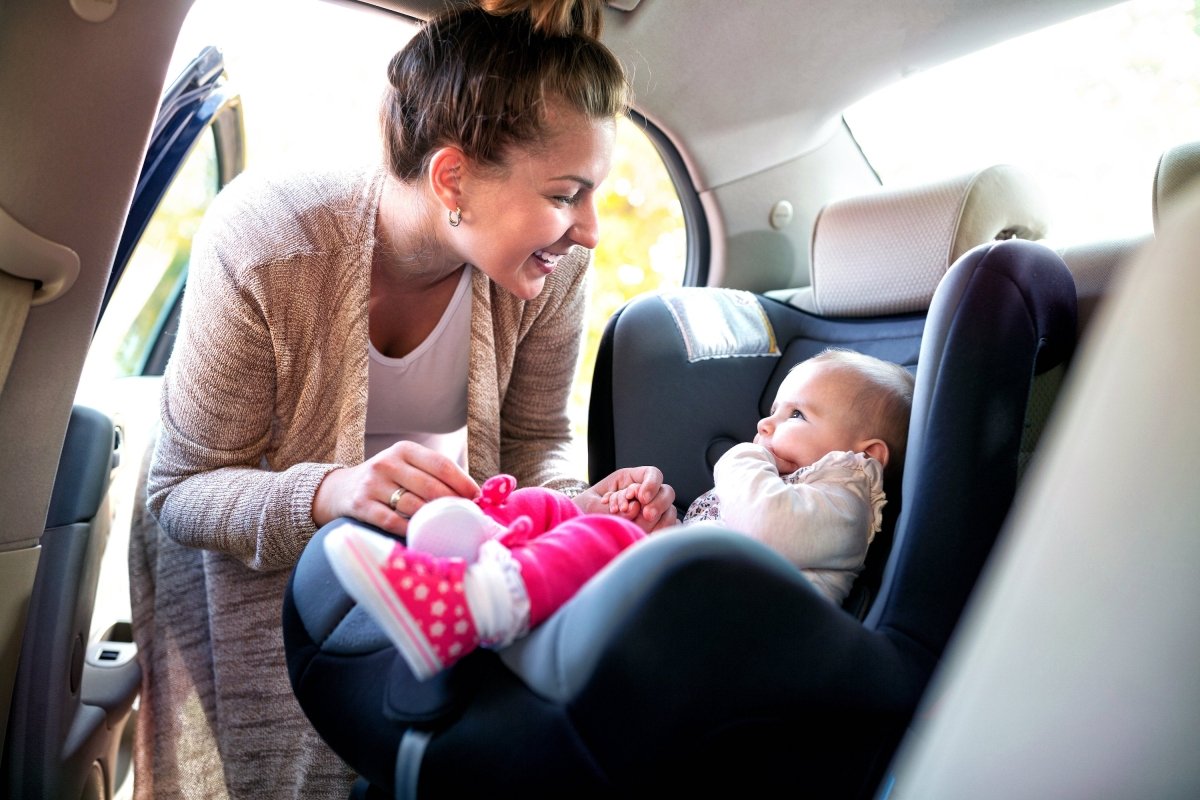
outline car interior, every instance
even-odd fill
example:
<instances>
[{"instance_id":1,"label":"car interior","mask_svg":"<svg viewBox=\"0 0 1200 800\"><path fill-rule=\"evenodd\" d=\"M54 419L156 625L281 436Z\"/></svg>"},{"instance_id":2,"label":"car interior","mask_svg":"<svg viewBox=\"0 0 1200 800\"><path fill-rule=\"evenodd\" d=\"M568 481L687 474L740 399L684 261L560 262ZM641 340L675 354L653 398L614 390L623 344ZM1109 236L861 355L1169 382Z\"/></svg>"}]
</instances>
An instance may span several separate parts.
<instances>
[{"instance_id":1,"label":"car interior","mask_svg":"<svg viewBox=\"0 0 1200 800\"><path fill-rule=\"evenodd\" d=\"M544 625L491 661L462 662L430 686L396 675L377 696L363 689L381 668L377 653L399 661L385 639L367 637L351 601L337 591L317 535L298 565L283 616L291 673L300 703L335 750L389 794L457 795L487 779L518 793L649 796L671 788L767 790L800 769L818 794L869 791L941 651L1003 519L1016 484L1020 449L1033 376L1067 360L1076 330L1074 285L1060 257L1040 244L1014 240L985 243L958 260L937 284L926 314L824 319L783 304L763 305L739 290L701 288L634 300L613 323L611 365L610 432L619 464L626 450L646 446L648 426L662 423L654 409L676 408L688 422L650 440L668 444L663 469L671 475L705 474L677 489L685 505L706 487L716 458L765 415L776 384L792 365L833 343L917 366L917 381L896 537L880 589L861 581L854 603L870 610L862 625L814 595L799 574L755 542L716 533L703 556L700 533L662 534L620 558ZM847 649L838 667L853 688L840 700L825 674L809 685L804 667L830 648ZM398 764L353 760L380 751L367 743L399 722ZM630 729L628 716L654 704L673 710ZM720 695L690 710L697 686L721 686ZM688 407L695 386L708 386L703 409ZM748 659L753 663L748 683L731 678ZM391 786L391 775L420 776L411 786ZM629 673L647 648L657 655ZM785 733L799 716L814 722ZM921 265L940 277L947 265Z\"/></svg>"},{"instance_id":2,"label":"car interior","mask_svg":"<svg viewBox=\"0 0 1200 800\"><path fill-rule=\"evenodd\" d=\"M1067 241L1053 236L1062 209L1040 173L998 160L902 183L885 180L846 112L866 96L958 58L1034 32L1151 0L968 0L950 6L918 0L864 6L819 0L606 0L604 38L631 74L634 119L657 148L677 192L687 240L682 283L629 297L608 318L596 348L586 415L586 472L593 478L635 463L661 467L681 510L711 486L713 464L732 444L749 439L789 367L831 345L903 363L917 378L907 460L864 571L841 609L820 600L787 562L756 542L710 530L659 533L619 557L544 625L502 652L480 651L429 682L419 682L332 575L318 533L293 571L282 621L294 693L319 734L361 775L355 797L560 796L740 795L787 786L828 797L1192 797L1200 793L1200 695L1195 688L1199 508L1184 458L1200 441L1193 400L1199 390L1196 256L1200 243L1200 128L1164 139L1138 193L1150 228ZM153 440L156 381L169 354L187 267L184 253L133 376L144 405L120 413L80 392L86 363L128 260L199 137L212 139L211 195L254 163L254 135L218 48L179 56L180 33L206 0L73 1L9 0L0 14L0 406L0 798L132 798L141 674L128 605L131 528L151 524L135 496ZM303 0L363 28L408 31L453 0ZM983 119L1017 117L1049 138L1053 123L1023 109L1020 85L972 87L995 98ZM1180 93L1174 107L1187 118L1200 95ZM267 0L240 1L282 16ZM296 113L320 117L320 99ZM1115 140L1106 158L1129 158Z\"/></svg>"}]
</instances>

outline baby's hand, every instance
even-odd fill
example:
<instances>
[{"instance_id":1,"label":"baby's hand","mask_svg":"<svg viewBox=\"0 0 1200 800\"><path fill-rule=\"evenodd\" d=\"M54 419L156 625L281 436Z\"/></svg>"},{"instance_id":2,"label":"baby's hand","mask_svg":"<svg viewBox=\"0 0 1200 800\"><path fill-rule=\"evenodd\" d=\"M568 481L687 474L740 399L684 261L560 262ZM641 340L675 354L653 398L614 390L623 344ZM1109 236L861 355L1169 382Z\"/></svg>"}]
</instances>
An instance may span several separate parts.
<instances>
[{"instance_id":1,"label":"baby's hand","mask_svg":"<svg viewBox=\"0 0 1200 800\"><path fill-rule=\"evenodd\" d=\"M633 484L621 490L615 490L604 495L603 500L608 504L610 513L632 521L637 519L641 511L641 504L637 498L640 484Z\"/></svg>"}]
</instances>

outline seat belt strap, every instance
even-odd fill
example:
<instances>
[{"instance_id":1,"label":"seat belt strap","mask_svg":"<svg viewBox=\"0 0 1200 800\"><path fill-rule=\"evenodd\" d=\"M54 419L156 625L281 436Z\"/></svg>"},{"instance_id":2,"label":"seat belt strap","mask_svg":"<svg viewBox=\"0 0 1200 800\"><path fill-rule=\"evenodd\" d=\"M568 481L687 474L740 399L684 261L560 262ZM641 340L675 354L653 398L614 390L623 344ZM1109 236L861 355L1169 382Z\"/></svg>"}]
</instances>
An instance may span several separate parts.
<instances>
[{"instance_id":1,"label":"seat belt strap","mask_svg":"<svg viewBox=\"0 0 1200 800\"><path fill-rule=\"evenodd\" d=\"M33 297L35 286L33 281L16 277L0 270L0 390L4 385L7 375L17 348Z\"/></svg>"},{"instance_id":2,"label":"seat belt strap","mask_svg":"<svg viewBox=\"0 0 1200 800\"><path fill-rule=\"evenodd\" d=\"M432 732L411 728L403 734L398 751L395 770L394 797L398 800L408 800L416 797L421 763L426 749L432 737Z\"/></svg>"}]
</instances>

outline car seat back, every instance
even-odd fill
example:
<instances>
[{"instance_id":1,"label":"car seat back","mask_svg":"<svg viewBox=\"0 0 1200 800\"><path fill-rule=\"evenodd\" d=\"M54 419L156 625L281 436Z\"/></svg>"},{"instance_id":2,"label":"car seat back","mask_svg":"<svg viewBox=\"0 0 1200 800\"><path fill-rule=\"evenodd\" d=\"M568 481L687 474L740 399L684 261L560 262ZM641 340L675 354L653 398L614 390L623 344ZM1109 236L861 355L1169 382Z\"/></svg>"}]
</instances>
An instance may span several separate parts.
<instances>
[{"instance_id":1,"label":"car seat back","mask_svg":"<svg viewBox=\"0 0 1200 800\"><path fill-rule=\"evenodd\" d=\"M937 183L876 192L829 203L818 215L811 239L811 286L759 295L723 289L687 288L636 298L612 317L601 341L593 381L589 423L589 473L596 480L619 466L657 462L668 476L683 507L711 484L711 468L728 444L748 438L772 402L774 391L787 368L829 346L850 347L915 368L924 316L942 276L961 255L976 245L1014 237L1036 239L1045 233L1047 212L1037 187L1024 173L1003 164ZM674 328L679 338L663 335Z\"/></svg>"},{"instance_id":2,"label":"car seat back","mask_svg":"<svg viewBox=\"0 0 1200 800\"><path fill-rule=\"evenodd\" d=\"M610 320L600 345L589 415L589 474L596 481L620 466L658 465L675 490L680 510L712 486L712 466L728 448L753 437L759 420L768 413L777 388L790 367L830 346L850 348L915 368L925 315L907 314L884 319L825 319L765 297L739 290L684 288L643 296L630 302Z\"/></svg>"},{"instance_id":3,"label":"car seat back","mask_svg":"<svg viewBox=\"0 0 1200 800\"><path fill-rule=\"evenodd\" d=\"M768 413L778 385L791 367L831 345L855 350L916 369L929 304L952 263L968 250L984 243L1041 236L1047 227L1045 206L1034 183L1022 172L1004 164L929 185L876 192L831 203L819 213L812 237L812 285L800 290L763 295L715 288L686 288L637 297L612 317L602 338L594 370L589 421L589 474L595 481L621 466L656 464L674 488L680 511L712 486L712 468L727 448L753 437L758 420ZM901 500L897 487L889 486L883 534L878 536L847 607L862 615L877 587ZM1022 446L1032 449L1037 431L1033 428Z\"/></svg>"}]
</instances>

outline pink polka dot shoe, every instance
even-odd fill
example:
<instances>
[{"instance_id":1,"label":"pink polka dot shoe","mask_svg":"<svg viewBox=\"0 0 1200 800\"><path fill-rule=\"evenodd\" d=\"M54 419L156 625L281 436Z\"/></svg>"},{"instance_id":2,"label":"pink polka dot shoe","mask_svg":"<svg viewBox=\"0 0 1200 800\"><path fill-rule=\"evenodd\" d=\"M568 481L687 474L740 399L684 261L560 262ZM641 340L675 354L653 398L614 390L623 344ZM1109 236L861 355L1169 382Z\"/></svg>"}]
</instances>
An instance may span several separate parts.
<instances>
[{"instance_id":1,"label":"pink polka dot shoe","mask_svg":"<svg viewBox=\"0 0 1200 800\"><path fill-rule=\"evenodd\" d=\"M390 538L348 523L331 531L324 540L325 551L333 570L348 593L369 612L402 655L416 677L425 680L450 666L478 646L481 641L465 595L464 580L467 565L461 558L441 558L409 550Z\"/></svg>"}]
</instances>

